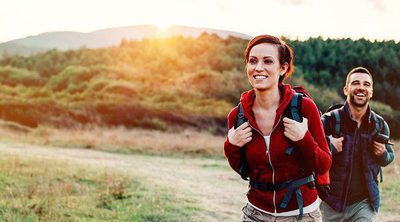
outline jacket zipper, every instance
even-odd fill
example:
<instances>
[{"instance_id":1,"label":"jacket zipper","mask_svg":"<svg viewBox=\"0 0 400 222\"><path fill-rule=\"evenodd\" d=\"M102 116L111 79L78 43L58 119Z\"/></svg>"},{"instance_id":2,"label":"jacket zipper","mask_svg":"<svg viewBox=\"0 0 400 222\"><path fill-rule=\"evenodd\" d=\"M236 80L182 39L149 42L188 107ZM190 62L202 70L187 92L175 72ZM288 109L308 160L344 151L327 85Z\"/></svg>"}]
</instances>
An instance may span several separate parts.
<instances>
[{"instance_id":1,"label":"jacket zipper","mask_svg":"<svg viewBox=\"0 0 400 222\"><path fill-rule=\"evenodd\" d=\"M271 161L270 152L270 148L267 153L266 151L268 158L269 162L272 168L272 183L275 184L275 180L274 179L275 173L274 168ZM274 213L277 213L276 208L276 192L274 189L273 193L273 197ZM281 120L282 115L280 115L277 123L273 128L270 134L270 136L271 136L273 132L279 124ZM264 135L258 130L255 128L249 123L249 126L260 134L263 138L264 139ZM267 144L266 146L265 140L264 140L263 140L265 144L265 148L267 149ZM271 145L271 140L270 143Z\"/></svg>"}]
</instances>

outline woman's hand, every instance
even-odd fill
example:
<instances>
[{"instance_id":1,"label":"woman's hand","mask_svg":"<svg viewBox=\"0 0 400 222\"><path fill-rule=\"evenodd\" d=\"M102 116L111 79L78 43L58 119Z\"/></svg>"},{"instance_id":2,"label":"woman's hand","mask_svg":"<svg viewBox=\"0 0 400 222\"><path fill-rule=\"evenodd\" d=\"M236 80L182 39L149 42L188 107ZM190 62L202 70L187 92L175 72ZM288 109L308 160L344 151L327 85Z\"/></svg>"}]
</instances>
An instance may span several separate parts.
<instances>
[{"instance_id":1,"label":"woman's hand","mask_svg":"<svg viewBox=\"0 0 400 222\"><path fill-rule=\"evenodd\" d=\"M301 123L286 117L284 119L283 117L284 131L284 135L289 139L294 142L296 142L304 138L305 135L308 129L308 119L304 117L303 116L303 120Z\"/></svg>"},{"instance_id":2,"label":"woman's hand","mask_svg":"<svg viewBox=\"0 0 400 222\"><path fill-rule=\"evenodd\" d=\"M241 147L251 141L252 137L252 129L249 125L248 122L245 122L245 123L238 127L239 128L234 129L234 127L231 128L228 133L228 139L229 143L233 144L233 145Z\"/></svg>"}]
</instances>

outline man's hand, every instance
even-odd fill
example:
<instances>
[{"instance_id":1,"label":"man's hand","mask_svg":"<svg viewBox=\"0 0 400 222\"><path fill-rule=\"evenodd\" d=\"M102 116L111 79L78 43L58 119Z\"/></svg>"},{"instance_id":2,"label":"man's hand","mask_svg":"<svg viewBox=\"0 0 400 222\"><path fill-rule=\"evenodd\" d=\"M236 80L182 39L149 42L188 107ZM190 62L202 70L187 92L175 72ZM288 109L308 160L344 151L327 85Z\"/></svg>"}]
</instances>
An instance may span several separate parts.
<instances>
[{"instance_id":1,"label":"man's hand","mask_svg":"<svg viewBox=\"0 0 400 222\"><path fill-rule=\"evenodd\" d=\"M248 122L246 122L240 126L236 129L234 129L234 127L231 128L228 133L228 142L232 144L241 147L251 141L252 137L252 128L250 127Z\"/></svg>"},{"instance_id":2,"label":"man's hand","mask_svg":"<svg viewBox=\"0 0 400 222\"><path fill-rule=\"evenodd\" d=\"M334 138L336 137L330 136L329 137L330 143L334 146L337 152L341 152L342 150L342 146L344 138L345 137Z\"/></svg>"},{"instance_id":3,"label":"man's hand","mask_svg":"<svg viewBox=\"0 0 400 222\"><path fill-rule=\"evenodd\" d=\"M386 148L385 149L385 144L380 143L376 141L373 141L373 144L372 151L374 155L379 157L380 156L384 153Z\"/></svg>"},{"instance_id":4,"label":"man's hand","mask_svg":"<svg viewBox=\"0 0 400 222\"><path fill-rule=\"evenodd\" d=\"M304 138L305 135L308 129L308 119L303 117L303 121L301 123L286 117L284 119L283 117L284 131L284 135L291 140L291 141L296 142Z\"/></svg>"}]
</instances>

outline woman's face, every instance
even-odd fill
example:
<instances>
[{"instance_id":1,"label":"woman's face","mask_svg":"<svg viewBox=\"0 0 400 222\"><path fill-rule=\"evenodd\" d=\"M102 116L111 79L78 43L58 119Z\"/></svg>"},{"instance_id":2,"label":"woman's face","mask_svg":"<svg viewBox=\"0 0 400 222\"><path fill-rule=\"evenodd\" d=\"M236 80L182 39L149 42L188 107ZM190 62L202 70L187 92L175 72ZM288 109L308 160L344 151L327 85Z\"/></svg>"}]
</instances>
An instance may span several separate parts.
<instances>
[{"instance_id":1,"label":"woman's face","mask_svg":"<svg viewBox=\"0 0 400 222\"><path fill-rule=\"evenodd\" d=\"M247 66L246 65L248 79L253 88L260 91L264 91L277 87L279 80L279 76L284 74L286 72L288 65L287 63L281 65L279 59L279 54L277 46L269 43L262 43L254 46L250 51Z\"/></svg>"}]
</instances>

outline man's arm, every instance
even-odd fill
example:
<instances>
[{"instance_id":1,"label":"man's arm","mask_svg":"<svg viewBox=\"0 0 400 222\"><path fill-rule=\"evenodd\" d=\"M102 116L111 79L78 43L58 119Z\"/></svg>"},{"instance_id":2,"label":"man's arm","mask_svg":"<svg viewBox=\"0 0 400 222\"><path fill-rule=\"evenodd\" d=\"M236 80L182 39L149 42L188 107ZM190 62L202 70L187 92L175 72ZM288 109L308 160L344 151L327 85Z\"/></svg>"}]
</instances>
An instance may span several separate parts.
<instances>
[{"instance_id":1,"label":"man's arm","mask_svg":"<svg viewBox=\"0 0 400 222\"><path fill-rule=\"evenodd\" d=\"M385 144L380 143L376 141L373 141L373 151L376 157L377 161L380 166L386 166L391 163L394 159L394 153L393 144L389 142ZM380 133L390 138L390 130L388 124L383 119L383 125L382 129ZM379 152L379 150L381 150L384 152Z\"/></svg>"}]
</instances>

